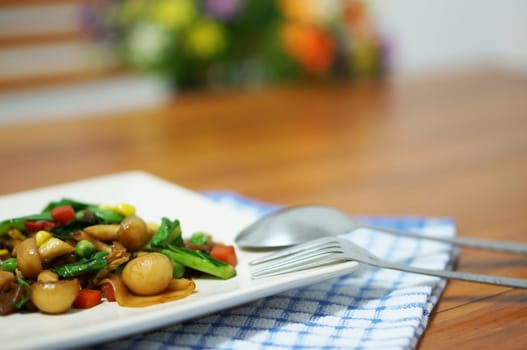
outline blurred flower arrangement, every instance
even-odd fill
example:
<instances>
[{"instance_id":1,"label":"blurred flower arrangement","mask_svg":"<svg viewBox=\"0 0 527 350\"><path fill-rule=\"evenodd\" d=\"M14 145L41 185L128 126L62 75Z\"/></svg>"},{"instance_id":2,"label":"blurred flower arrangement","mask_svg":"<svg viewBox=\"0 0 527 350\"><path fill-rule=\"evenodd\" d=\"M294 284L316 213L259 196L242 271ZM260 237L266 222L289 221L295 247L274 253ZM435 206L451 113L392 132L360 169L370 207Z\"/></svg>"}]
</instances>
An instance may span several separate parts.
<instances>
[{"instance_id":1,"label":"blurred flower arrangement","mask_svg":"<svg viewBox=\"0 0 527 350\"><path fill-rule=\"evenodd\" d=\"M145 71L165 75L174 81L179 88L225 87L259 85L277 82L306 80L313 81L325 81L339 79L375 78L382 75L386 67L386 53L385 46L368 15L368 11L363 1L357 0L102 0L87 2L85 16L87 27L94 36L107 38L126 64Z\"/></svg>"}]
</instances>

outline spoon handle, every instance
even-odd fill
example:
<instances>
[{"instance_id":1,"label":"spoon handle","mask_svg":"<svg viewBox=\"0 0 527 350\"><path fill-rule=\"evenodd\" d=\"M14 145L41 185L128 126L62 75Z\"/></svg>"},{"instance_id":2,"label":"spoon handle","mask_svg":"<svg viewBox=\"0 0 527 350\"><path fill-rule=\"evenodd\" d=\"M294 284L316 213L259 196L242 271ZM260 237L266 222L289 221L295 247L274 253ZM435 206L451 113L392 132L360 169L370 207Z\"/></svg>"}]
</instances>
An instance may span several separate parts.
<instances>
[{"instance_id":1,"label":"spoon handle","mask_svg":"<svg viewBox=\"0 0 527 350\"><path fill-rule=\"evenodd\" d=\"M510 242L491 240L457 237L438 237L425 234L399 230L361 223L358 225L363 228L367 228L373 230L383 233L393 234L411 238L423 239L447 243L474 248L491 250L522 254L527 254L527 244L515 242Z\"/></svg>"}]
</instances>

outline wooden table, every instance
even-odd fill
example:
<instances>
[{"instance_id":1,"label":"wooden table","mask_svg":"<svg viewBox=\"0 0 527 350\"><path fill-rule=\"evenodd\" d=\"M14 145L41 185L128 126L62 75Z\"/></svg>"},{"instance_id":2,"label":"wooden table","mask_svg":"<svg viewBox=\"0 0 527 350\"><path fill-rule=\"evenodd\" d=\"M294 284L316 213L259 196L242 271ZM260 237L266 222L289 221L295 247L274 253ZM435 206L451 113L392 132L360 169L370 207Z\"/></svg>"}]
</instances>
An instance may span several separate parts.
<instances>
[{"instance_id":1,"label":"wooden table","mask_svg":"<svg viewBox=\"0 0 527 350\"><path fill-rule=\"evenodd\" d=\"M527 79L484 73L467 76L410 82L283 88L255 91L179 95L170 104L155 109L112 116L24 125L0 126L0 195L129 169L142 169L194 190L230 189L264 201L287 204L315 202L337 206L351 213L374 215L405 215L447 216L455 219L462 236L527 241ZM420 345L420 349L464 348L486 348L515 349L527 345L527 291L455 281L451 281L436 308ZM527 257L462 249L457 266L459 270L527 278Z\"/></svg>"}]
</instances>

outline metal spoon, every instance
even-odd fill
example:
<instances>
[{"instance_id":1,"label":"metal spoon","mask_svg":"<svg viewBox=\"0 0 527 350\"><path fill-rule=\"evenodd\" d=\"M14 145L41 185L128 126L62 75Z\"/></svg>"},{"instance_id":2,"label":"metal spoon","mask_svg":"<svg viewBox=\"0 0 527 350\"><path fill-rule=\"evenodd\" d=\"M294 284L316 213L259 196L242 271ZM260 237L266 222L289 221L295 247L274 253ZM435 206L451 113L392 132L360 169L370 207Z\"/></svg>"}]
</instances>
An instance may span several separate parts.
<instances>
[{"instance_id":1,"label":"metal spoon","mask_svg":"<svg viewBox=\"0 0 527 350\"><path fill-rule=\"evenodd\" d=\"M527 254L527 244L458 237L457 238L437 237L425 234L399 230L366 224L352 217L333 207L318 205L304 205L282 209L265 216L243 229L234 240L241 248L254 249L265 249L286 247L326 236L335 236L362 228L372 229L381 233L392 234L407 237L430 240L474 248L508 252L514 253Z\"/></svg>"}]
</instances>

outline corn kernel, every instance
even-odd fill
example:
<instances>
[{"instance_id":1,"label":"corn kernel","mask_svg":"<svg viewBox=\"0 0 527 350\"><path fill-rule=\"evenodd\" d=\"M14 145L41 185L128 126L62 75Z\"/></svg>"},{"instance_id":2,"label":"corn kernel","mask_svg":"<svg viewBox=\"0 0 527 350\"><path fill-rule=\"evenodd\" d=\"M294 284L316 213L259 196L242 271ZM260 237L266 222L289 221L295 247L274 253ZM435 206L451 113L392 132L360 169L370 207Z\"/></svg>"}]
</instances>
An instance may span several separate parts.
<instances>
[{"instance_id":1,"label":"corn kernel","mask_svg":"<svg viewBox=\"0 0 527 350\"><path fill-rule=\"evenodd\" d=\"M148 222L147 224L147 228L149 232L153 232L153 233L157 232L160 226L158 223L154 222Z\"/></svg>"},{"instance_id":2,"label":"corn kernel","mask_svg":"<svg viewBox=\"0 0 527 350\"><path fill-rule=\"evenodd\" d=\"M130 204L124 203L119 203L114 206L114 211L126 217L130 216L135 214L136 210L134 206Z\"/></svg>"},{"instance_id":3,"label":"corn kernel","mask_svg":"<svg viewBox=\"0 0 527 350\"><path fill-rule=\"evenodd\" d=\"M41 230L36 233L35 237L38 248L52 237L52 234L50 232L43 230Z\"/></svg>"},{"instance_id":4,"label":"corn kernel","mask_svg":"<svg viewBox=\"0 0 527 350\"><path fill-rule=\"evenodd\" d=\"M0 255L5 255L9 254L9 251L6 249L0 249Z\"/></svg>"}]
</instances>

